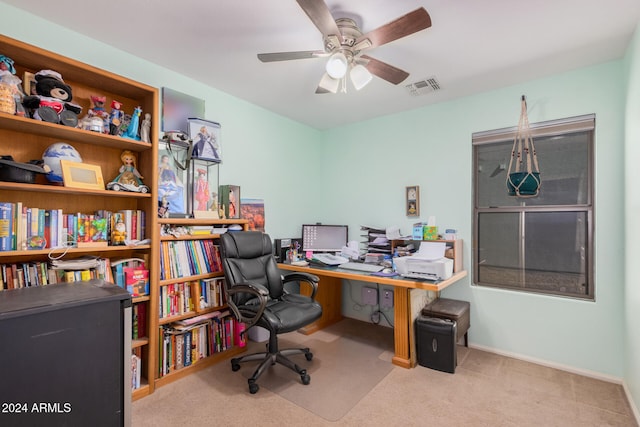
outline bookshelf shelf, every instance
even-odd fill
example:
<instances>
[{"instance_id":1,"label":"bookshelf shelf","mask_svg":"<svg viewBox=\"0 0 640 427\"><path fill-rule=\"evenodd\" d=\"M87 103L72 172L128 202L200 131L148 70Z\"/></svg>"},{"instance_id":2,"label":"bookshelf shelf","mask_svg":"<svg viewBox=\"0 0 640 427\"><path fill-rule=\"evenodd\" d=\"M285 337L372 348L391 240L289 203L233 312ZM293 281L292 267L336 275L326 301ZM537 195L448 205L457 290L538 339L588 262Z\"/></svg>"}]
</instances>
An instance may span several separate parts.
<instances>
[{"instance_id":1,"label":"bookshelf shelf","mask_svg":"<svg viewBox=\"0 0 640 427\"><path fill-rule=\"evenodd\" d=\"M217 272L195 275L187 276L176 278L161 280L159 283L160 286L164 286L176 283L189 282L204 279L210 278L219 277L223 275L223 271L217 271Z\"/></svg>"},{"instance_id":2,"label":"bookshelf shelf","mask_svg":"<svg viewBox=\"0 0 640 427\"><path fill-rule=\"evenodd\" d=\"M136 153L138 170L145 178L144 182L150 189L149 193L71 188L50 183L39 173L31 183L0 182L0 202L10 205L15 213L20 205L23 209L37 208L41 211L57 211L65 215L94 215L96 211L139 211L144 213L143 221L136 224L144 224L145 238L154 237L157 229L157 190L158 146L154 144L3 113L0 117L0 140L5 154L11 154L18 163L42 158L43 152L54 143L63 142L72 146L82 156L82 163L98 166L106 183L116 177L122 164L121 155L124 149ZM16 75L22 79L25 72L34 73L46 69L56 70L73 90L73 102L83 108L78 118L83 118L92 107L91 95L105 96L107 109L113 99L121 103L123 112L130 115L138 105L144 113L151 113L152 123L149 141L158 141L159 108L158 89L34 46L0 35L0 52L15 61ZM12 250L0 251L0 264L47 264L51 257L73 260L86 255L96 255L102 258L117 259L139 257L146 259L150 284L158 282L158 242L144 245L128 246L75 247L35 250ZM151 332L157 328L157 294L157 287L150 286L150 296L132 299L133 304L144 308L147 338L132 340L132 349L141 359L141 388L133 392L134 399L151 394L154 388L154 360L158 335ZM20 244L10 245L21 249L27 236L16 234L20 239ZM39 229L33 233L46 237L49 232ZM49 236L66 236L58 232Z\"/></svg>"},{"instance_id":3,"label":"bookshelf shelf","mask_svg":"<svg viewBox=\"0 0 640 427\"><path fill-rule=\"evenodd\" d=\"M133 339L131 345L132 349L138 348L149 344L149 339L145 337L146 338L143 338Z\"/></svg>"},{"instance_id":4,"label":"bookshelf shelf","mask_svg":"<svg viewBox=\"0 0 640 427\"><path fill-rule=\"evenodd\" d=\"M94 255L104 253L115 253L136 250L134 251L143 251L151 249L151 245L140 245L138 246L114 246L92 247L74 248L76 247L48 249L29 250L13 251L6 251L0 252L0 263L4 262L2 258L26 257L30 257L46 255L50 254L55 257L62 255L66 250L66 254L90 254Z\"/></svg>"},{"instance_id":5,"label":"bookshelf shelf","mask_svg":"<svg viewBox=\"0 0 640 427\"><path fill-rule=\"evenodd\" d=\"M220 238L220 234L207 234L205 235L185 235L176 237L174 236L161 236L160 239L162 241L173 241L196 240L207 240L216 239Z\"/></svg>"},{"instance_id":6,"label":"bookshelf shelf","mask_svg":"<svg viewBox=\"0 0 640 427\"><path fill-rule=\"evenodd\" d=\"M191 365L165 375L155 380L157 388L185 377L186 376L220 362L245 351L246 347L234 347L223 352L217 353L200 360Z\"/></svg>"},{"instance_id":7,"label":"bookshelf shelf","mask_svg":"<svg viewBox=\"0 0 640 427\"><path fill-rule=\"evenodd\" d=\"M135 304L143 302L150 301L150 296L146 295L142 296L134 297L132 297L132 303Z\"/></svg>"},{"instance_id":8,"label":"bookshelf shelf","mask_svg":"<svg viewBox=\"0 0 640 427\"><path fill-rule=\"evenodd\" d=\"M158 322L159 325L163 325L167 324L181 320L187 319L196 315L196 311L190 311L183 314L164 318L160 318Z\"/></svg>"},{"instance_id":9,"label":"bookshelf shelf","mask_svg":"<svg viewBox=\"0 0 640 427\"><path fill-rule=\"evenodd\" d=\"M145 381L145 383L140 385L140 387L132 391L132 401L134 401L147 396L151 393L151 391L149 383Z\"/></svg>"}]
</instances>

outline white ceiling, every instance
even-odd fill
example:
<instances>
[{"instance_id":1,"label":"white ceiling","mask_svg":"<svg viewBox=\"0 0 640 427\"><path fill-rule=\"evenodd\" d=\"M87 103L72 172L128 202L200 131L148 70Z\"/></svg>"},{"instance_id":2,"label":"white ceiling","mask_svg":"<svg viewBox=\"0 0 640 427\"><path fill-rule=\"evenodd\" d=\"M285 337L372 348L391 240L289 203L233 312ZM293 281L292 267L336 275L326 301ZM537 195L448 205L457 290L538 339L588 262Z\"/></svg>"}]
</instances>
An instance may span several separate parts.
<instances>
[{"instance_id":1,"label":"white ceiling","mask_svg":"<svg viewBox=\"0 0 640 427\"><path fill-rule=\"evenodd\" d=\"M256 53L323 50L322 35L294 0L180 0L110 0L100 3L87 3L70 0L2 0L9 4L195 79L237 97L318 129L324 129L402 111L622 57L640 18L640 1L636 0L375 0L325 1L335 17L355 15L365 33L422 6L431 15L432 27L366 52L371 56L409 72L409 78L397 87L377 77L360 92L349 86L347 93L316 95L315 90L324 71L325 58L267 63L258 61ZM442 90L412 97L403 85L433 76L439 81Z\"/></svg>"}]
</instances>

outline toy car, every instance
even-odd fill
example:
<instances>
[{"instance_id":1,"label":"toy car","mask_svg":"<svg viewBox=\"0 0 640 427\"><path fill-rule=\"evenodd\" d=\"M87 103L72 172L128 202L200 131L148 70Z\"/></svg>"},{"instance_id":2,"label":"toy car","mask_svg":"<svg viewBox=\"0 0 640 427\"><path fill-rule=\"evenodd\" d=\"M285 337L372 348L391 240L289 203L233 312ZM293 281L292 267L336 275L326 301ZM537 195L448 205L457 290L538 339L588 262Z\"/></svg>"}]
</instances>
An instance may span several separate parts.
<instances>
[{"instance_id":1,"label":"toy car","mask_svg":"<svg viewBox=\"0 0 640 427\"><path fill-rule=\"evenodd\" d=\"M147 193L150 191L149 187L143 184L138 186L131 184L125 184L118 182L113 181L108 183L106 187L108 190L121 191L138 192L143 193Z\"/></svg>"}]
</instances>

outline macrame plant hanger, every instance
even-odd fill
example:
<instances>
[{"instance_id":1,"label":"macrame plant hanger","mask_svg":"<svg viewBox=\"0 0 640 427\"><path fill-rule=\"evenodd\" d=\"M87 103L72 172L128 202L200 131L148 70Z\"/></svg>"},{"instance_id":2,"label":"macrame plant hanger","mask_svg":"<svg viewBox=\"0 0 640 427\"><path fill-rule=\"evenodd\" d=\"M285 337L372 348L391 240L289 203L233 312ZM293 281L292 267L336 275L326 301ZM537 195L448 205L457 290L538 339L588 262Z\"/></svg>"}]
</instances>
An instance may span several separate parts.
<instances>
[{"instance_id":1,"label":"macrame plant hanger","mask_svg":"<svg viewBox=\"0 0 640 427\"><path fill-rule=\"evenodd\" d=\"M541 183L540 178L540 173L536 154L527 114L527 106L525 96L522 94L521 103L521 113L518 125L517 133L514 140L507 176L508 195L518 197L536 197L539 193Z\"/></svg>"}]
</instances>

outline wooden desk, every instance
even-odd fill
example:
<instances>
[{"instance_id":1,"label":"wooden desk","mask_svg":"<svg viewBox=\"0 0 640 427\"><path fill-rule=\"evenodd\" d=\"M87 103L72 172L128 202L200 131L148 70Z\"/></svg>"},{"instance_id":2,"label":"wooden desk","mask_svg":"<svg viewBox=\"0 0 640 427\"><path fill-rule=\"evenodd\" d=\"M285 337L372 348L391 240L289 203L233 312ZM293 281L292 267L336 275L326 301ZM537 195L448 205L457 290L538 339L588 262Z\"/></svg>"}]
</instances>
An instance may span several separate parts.
<instances>
[{"instance_id":1,"label":"wooden desk","mask_svg":"<svg viewBox=\"0 0 640 427\"><path fill-rule=\"evenodd\" d=\"M415 366L415 355L411 355L415 348L413 329L413 322L415 315L412 309L410 294L411 289L418 289L438 292L466 276L467 272L463 270L455 273L449 279L436 283L425 281L417 281L396 277L392 278L376 276L333 267L307 267L293 266L289 264L277 264L283 270L306 272L316 275L320 278L316 300L323 306L323 314L320 319L302 330L304 334L309 334L335 323L343 318L341 306L342 294L342 279L346 279L392 286L394 290L394 340L395 354L392 360L393 364L406 368Z\"/></svg>"}]
</instances>

